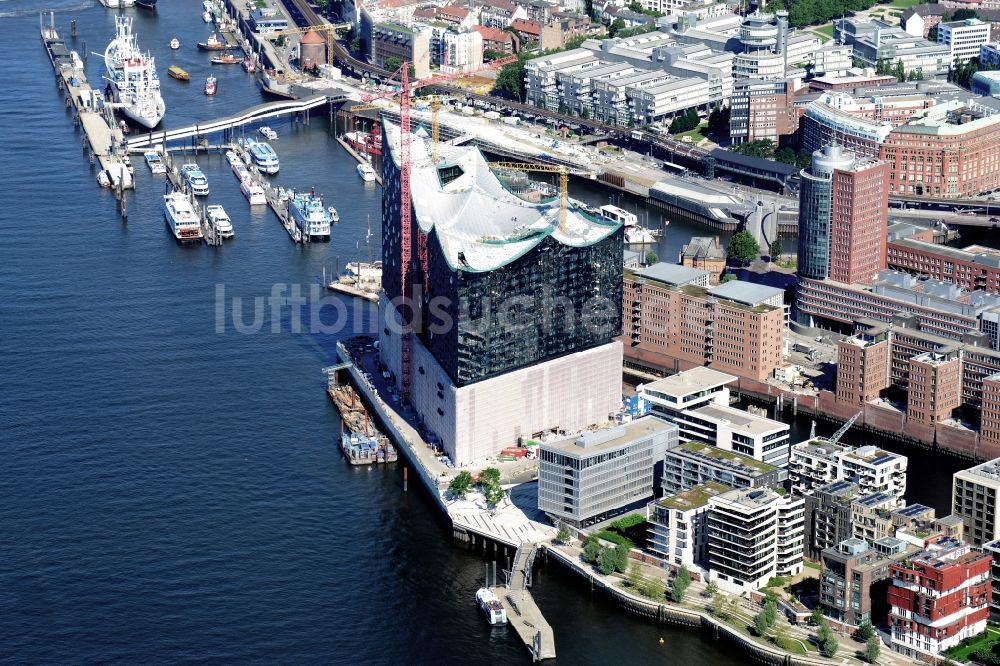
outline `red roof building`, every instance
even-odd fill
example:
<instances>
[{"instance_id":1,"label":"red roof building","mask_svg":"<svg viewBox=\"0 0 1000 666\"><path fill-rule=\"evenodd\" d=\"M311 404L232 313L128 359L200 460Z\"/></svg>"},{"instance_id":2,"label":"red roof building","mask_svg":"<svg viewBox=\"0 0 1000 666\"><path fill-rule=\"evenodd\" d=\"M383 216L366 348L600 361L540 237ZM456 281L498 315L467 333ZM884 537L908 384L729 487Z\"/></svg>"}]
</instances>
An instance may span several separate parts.
<instances>
[{"instance_id":1,"label":"red roof building","mask_svg":"<svg viewBox=\"0 0 1000 666\"><path fill-rule=\"evenodd\" d=\"M511 27L516 30L530 40L539 40L541 33L541 26L539 23L522 19L517 19L512 22Z\"/></svg>"},{"instance_id":2,"label":"red roof building","mask_svg":"<svg viewBox=\"0 0 1000 666\"><path fill-rule=\"evenodd\" d=\"M511 54L517 51L517 47L516 38L514 34L508 31L477 25L472 28L482 35L484 52L490 50L506 54Z\"/></svg>"}]
</instances>

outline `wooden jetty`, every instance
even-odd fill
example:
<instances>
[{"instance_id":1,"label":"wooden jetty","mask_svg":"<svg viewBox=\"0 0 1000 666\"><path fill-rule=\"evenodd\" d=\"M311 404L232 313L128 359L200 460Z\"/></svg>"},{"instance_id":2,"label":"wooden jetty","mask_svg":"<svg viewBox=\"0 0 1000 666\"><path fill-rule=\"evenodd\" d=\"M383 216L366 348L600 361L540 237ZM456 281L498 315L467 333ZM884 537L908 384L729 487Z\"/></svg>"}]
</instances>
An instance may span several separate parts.
<instances>
[{"instance_id":1,"label":"wooden jetty","mask_svg":"<svg viewBox=\"0 0 1000 666\"><path fill-rule=\"evenodd\" d=\"M76 124L84 129L86 147L92 162L96 161L118 184L115 192L121 203L120 207L123 217L127 216L124 190L133 189L135 182L121 156L128 154L123 148L123 134L111 107L105 104L101 91L92 89L87 80L83 61L76 52L71 52L56 30L54 23L54 13L50 13L50 24L46 26L40 14L40 36L56 75L57 86L67 94L67 107L74 110Z\"/></svg>"},{"instance_id":2,"label":"wooden jetty","mask_svg":"<svg viewBox=\"0 0 1000 666\"><path fill-rule=\"evenodd\" d=\"M360 298L376 303L378 302L378 288L368 289L355 285L353 281L348 278L343 278L327 283L327 288L333 291Z\"/></svg>"},{"instance_id":3,"label":"wooden jetty","mask_svg":"<svg viewBox=\"0 0 1000 666\"><path fill-rule=\"evenodd\" d=\"M516 631L532 655L534 661L556 658L553 632L527 588L530 584L531 576L531 569L537 549L536 544L526 543L518 547L506 586L498 586L490 588L506 607L508 622Z\"/></svg>"}]
</instances>

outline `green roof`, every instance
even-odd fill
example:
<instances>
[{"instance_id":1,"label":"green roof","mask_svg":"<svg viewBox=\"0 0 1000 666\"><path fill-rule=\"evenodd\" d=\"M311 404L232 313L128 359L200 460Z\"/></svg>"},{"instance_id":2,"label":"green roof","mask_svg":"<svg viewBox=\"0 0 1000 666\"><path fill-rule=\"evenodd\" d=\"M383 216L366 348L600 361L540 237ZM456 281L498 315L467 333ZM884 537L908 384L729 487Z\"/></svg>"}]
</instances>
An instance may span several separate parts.
<instances>
[{"instance_id":1,"label":"green roof","mask_svg":"<svg viewBox=\"0 0 1000 666\"><path fill-rule=\"evenodd\" d=\"M760 472L765 473L777 470L778 468L769 464L741 454L724 450L714 446L700 442L688 442L681 446L681 450L698 453L725 462L744 465Z\"/></svg>"},{"instance_id":2,"label":"green roof","mask_svg":"<svg viewBox=\"0 0 1000 666\"><path fill-rule=\"evenodd\" d=\"M686 510L700 507L705 505L709 498L729 491L733 489L721 483L711 481L695 486L688 490L680 492L659 501L662 507L680 510Z\"/></svg>"}]
</instances>

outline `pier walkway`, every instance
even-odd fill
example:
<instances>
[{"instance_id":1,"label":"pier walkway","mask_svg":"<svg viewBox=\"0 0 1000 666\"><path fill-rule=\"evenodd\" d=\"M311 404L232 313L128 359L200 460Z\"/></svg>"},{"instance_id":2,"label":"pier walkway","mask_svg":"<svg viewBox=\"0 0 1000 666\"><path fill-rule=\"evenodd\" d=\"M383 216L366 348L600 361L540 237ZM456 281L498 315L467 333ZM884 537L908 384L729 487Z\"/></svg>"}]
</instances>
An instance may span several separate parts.
<instances>
[{"instance_id":1,"label":"pier walkway","mask_svg":"<svg viewBox=\"0 0 1000 666\"><path fill-rule=\"evenodd\" d=\"M553 632L527 588L530 584L532 566L538 546L529 542L519 546L515 555L513 567L509 574L507 587L495 587L491 590L504 602L507 612L508 623L515 629L531 653L534 661L556 658Z\"/></svg>"},{"instance_id":2,"label":"pier walkway","mask_svg":"<svg viewBox=\"0 0 1000 666\"><path fill-rule=\"evenodd\" d=\"M329 104L339 103L347 99L347 92L330 94L323 93L297 100L285 100L261 104L229 116L167 130L161 130L131 137L125 142L130 152L139 152L151 146L221 132L231 133L236 129L245 125L260 122L285 115L301 113Z\"/></svg>"}]
</instances>

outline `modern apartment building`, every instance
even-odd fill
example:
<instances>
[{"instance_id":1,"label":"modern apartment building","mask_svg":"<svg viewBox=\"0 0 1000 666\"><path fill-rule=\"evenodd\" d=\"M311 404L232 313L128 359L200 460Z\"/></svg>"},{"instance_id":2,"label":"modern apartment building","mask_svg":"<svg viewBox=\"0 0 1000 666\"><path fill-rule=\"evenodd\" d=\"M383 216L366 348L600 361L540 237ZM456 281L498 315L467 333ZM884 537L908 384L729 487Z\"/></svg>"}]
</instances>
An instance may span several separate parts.
<instances>
[{"instance_id":1,"label":"modern apartment building","mask_svg":"<svg viewBox=\"0 0 1000 666\"><path fill-rule=\"evenodd\" d=\"M401 62L409 62L413 64L415 77L419 79L428 77L430 73L430 37L426 32L401 23L386 22L375 24L372 29L372 56L376 64L385 68L386 61L393 58Z\"/></svg>"},{"instance_id":2,"label":"modern apartment building","mask_svg":"<svg viewBox=\"0 0 1000 666\"><path fill-rule=\"evenodd\" d=\"M713 445L695 441L685 443L667 450L664 457L662 487L664 495L672 495L701 484L716 482L732 488L771 488L781 486L788 477L786 469L765 463L745 455L723 450Z\"/></svg>"},{"instance_id":3,"label":"modern apartment building","mask_svg":"<svg viewBox=\"0 0 1000 666\"><path fill-rule=\"evenodd\" d=\"M803 171L800 193L799 276L815 280L829 279L849 284L870 283L885 266L887 215L887 166L869 158L860 158L835 144L814 153L812 165Z\"/></svg>"},{"instance_id":4,"label":"modern apartment building","mask_svg":"<svg viewBox=\"0 0 1000 666\"><path fill-rule=\"evenodd\" d=\"M980 47L990 42L991 25L974 17L966 20L942 22L938 24L937 42L949 48L951 62L963 62L971 58L978 58L980 54Z\"/></svg>"},{"instance_id":5,"label":"modern apartment building","mask_svg":"<svg viewBox=\"0 0 1000 666\"><path fill-rule=\"evenodd\" d=\"M669 446L676 444L677 428L651 415L626 424L578 434L561 440L542 443L539 447L538 508L554 518L578 526L583 526L626 509L652 497L654 493L653 480L654 467Z\"/></svg>"},{"instance_id":6,"label":"modern apartment building","mask_svg":"<svg viewBox=\"0 0 1000 666\"><path fill-rule=\"evenodd\" d=\"M907 124L894 128L885 139L879 155L880 159L890 164L889 191L894 194L951 198L971 197L1000 188L1000 116L971 102L955 99L937 104L917 115Z\"/></svg>"},{"instance_id":7,"label":"modern apartment building","mask_svg":"<svg viewBox=\"0 0 1000 666\"><path fill-rule=\"evenodd\" d=\"M737 594L762 588L773 575L797 575L802 569L804 502L802 498L784 495L765 489L740 489L709 497L708 533L709 578L717 583L721 589Z\"/></svg>"},{"instance_id":8,"label":"modern apartment building","mask_svg":"<svg viewBox=\"0 0 1000 666\"><path fill-rule=\"evenodd\" d=\"M851 631L868 621L879 624L889 610L887 594L890 583L890 564L904 559L919 549L891 536L872 542L855 538L849 538L823 550L821 554L820 603L826 618L837 627Z\"/></svg>"},{"instance_id":9,"label":"modern apartment building","mask_svg":"<svg viewBox=\"0 0 1000 666\"><path fill-rule=\"evenodd\" d=\"M953 477L952 500L952 513L962 518L965 529L965 538L969 543L978 546L1000 539L1000 517L997 510L997 497L1000 492L1000 457L955 473Z\"/></svg>"},{"instance_id":10,"label":"modern apartment building","mask_svg":"<svg viewBox=\"0 0 1000 666\"><path fill-rule=\"evenodd\" d=\"M792 445L789 470L792 491L797 494L810 494L817 488L838 480L847 480L857 484L862 494L886 493L895 499L897 505L902 503L906 487L907 457L880 449L874 446L850 447L831 443L823 437Z\"/></svg>"},{"instance_id":11,"label":"modern apartment building","mask_svg":"<svg viewBox=\"0 0 1000 666\"><path fill-rule=\"evenodd\" d=\"M430 139L416 132L410 139L411 225L403 229L399 158L399 127L387 122L383 131L382 290L380 301L379 357L425 427L439 438L446 453L457 465L485 459L523 439L554 430L576 432L606 421L620 409L622 356L620 311L613 307L594 315L590 306L595 296L621 302L623 240L621 226L591 219L573 209L567 212L566 224L560 224L558 203L530 203L510 192L496 177L477 148L438 144L438 153L448 168L432 161ZM400 325L407 313L411 331Z\"/></svg>"},{"instance_id":12,"label":"modern apartment building","mask_svg":"<svg viewBox=\"0 0 1000 666\"><path fill-rule=\"evenodd\" d=\"M1000 539L983 545L982 550L990 556L991 560L990 568L991 588L989 606L992 619L1000 618Z\"/></svg>"},{"instance_id":13,"label":"modern apartment building","mask_svg":"<svg viewBox=\"0 0 1000 666\"><path fill-rule=\"evenodd\" d=\"M777 467L788 465L790 425L725 405L709 404L701 407L685 410L673 419L680 429L680 438L706 442L726 451L732 451Z\"/></svg>"},{"instance_id":14,"label":"modern apartment building","mask_svg":"<svg viewBox=\"0 0 1000 666\"><path fill-rule=\"evenodd\" d=\"M665 497L648 505L647 516L650 524L647 548L673 567L704 568L708 558L708 526L709 498L728 492L731 488L720 483L710 481Z\"/></svg>"},{"instance_id":15,"label":"modern apartment building","mask_svg":"<svg viewBox=\"0 0 1000 666\"><path fill-rule=\"evenodd\" d=\"M804 533L805 555L811 559L818 559L825 549L833 547L852 536L853 532L852 521L852 504L859 496L860 492L858 486L850 481L840 480L818 487L804 498Z\"/></svg>"},{"instance_id":16,"label":"modern apartment building","mask_svg":"<svg viewBox=\"0 0 1000 666\"><path fill-rule=\"evenodd\" d=\"M925 660L935 658L943 651L956 645L964 639L982 633L986 628L991 597L990 580L991 555L974 550L968 543L947 537L936 537L924 549L890 565L891 583L888 593L890 608L891 647L895 651L910 657Z\"/></svg>"},{"instance_id":17,"label":"modern apartment building","mask_svg":"<svg viewBox=\"0 0 1000 666\"><path fill-rule=\"evenodd\" d=\"M675 275L694 273L695 269L658 264L648 269L626 275L623 290L623 340L628 358L668 373L704 365L741 377L762 381L784 364L786 320L783 290L734 280L713 288L698 287L689 280L686 284ZM708 274L700 271L706 285Z\"/></svg>"},{"instance_id":18,"label":"modern apartment building","mask_svg":"<svg viewBox=\"0 0 1000 666\"><path fill-rule=\"evenodd\" d=\"M640 398L649 402L651 414L672 422L686 410L698 408L709 404L728 405L730 392L728 385L736 381L735 376L705 367L698 367L639 386Z\"/></svg>"}]
</instances>

